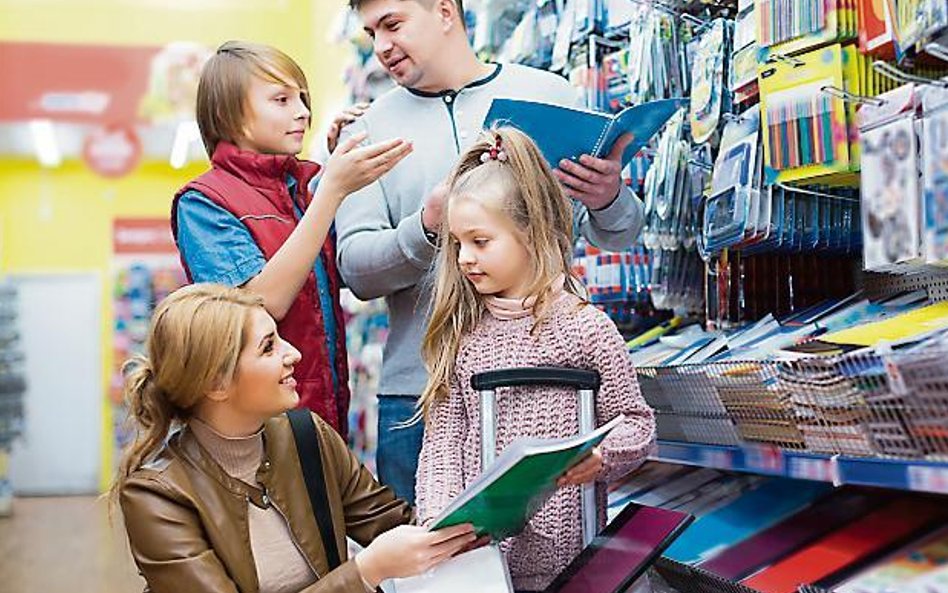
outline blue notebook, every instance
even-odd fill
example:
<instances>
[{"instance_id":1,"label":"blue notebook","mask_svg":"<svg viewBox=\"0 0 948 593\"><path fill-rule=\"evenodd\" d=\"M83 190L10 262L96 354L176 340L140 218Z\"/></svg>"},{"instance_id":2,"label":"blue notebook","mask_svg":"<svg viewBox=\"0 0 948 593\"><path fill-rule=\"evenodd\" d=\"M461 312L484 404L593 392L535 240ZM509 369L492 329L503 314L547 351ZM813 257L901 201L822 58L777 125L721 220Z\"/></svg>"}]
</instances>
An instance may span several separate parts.
<instances>
[{"instance_id":1,"label":"blue notebook","mask_svg":"<svg viewBox=\"0 0 948 593\"><path fill-rule=\"evenodd\" d=\"M536 102L499 98L493 100L483 126L488 128L495 124L512 126L521 130L535 141L553 168L563 159L577 160L582 154L589 154L595 157L602 158L608 155L617 139L626 132L632 132L635 138L623 153L623 166L627 164L636 154L687 101L680 99L664 99L629 107L614 115Z\"/></svg>"},{"instance_id":2,"label":"blue notebook","mask_svg":"<svg viewBox=\"0 0 948 593\"><path fill-rule=\"evenodd\" d=\"M812 503L816 499L832 491L832 485L820 482L774 478L747 492L730 504L698 519L666 552L667 557L682 563L691 564L706 560L727 547L742 541L748 537L773 525Z\"/></svg>"}]
</instances>

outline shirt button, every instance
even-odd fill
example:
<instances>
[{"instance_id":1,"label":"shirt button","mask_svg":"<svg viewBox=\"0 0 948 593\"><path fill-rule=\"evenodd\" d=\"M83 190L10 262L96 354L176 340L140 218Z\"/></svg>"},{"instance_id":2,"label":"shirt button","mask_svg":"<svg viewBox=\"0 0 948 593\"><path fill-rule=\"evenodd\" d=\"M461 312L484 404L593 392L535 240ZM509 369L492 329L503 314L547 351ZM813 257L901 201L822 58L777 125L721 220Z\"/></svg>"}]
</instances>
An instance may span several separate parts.
<instances>
[{"instance_id":1,"label":"shirt button","mask_svg":"<svg viewBox=\"0 0 948 593\"><path fill-rule=\"evenodd\" d=\"M459 133L461 139L465 139L468 137L468 133L465 131L461 131L460 134Z\"/></svg>"},{"instance_id":2,"label":"shirt button","mask_svg":"<svg viewBox=\"0 0 948 593\"><path fill-rule=\"evenodd\" d=\"M450 95L446 95L444 98L444 101L449 104L452 103L453 99L454 98Z\"/></svg>"},{"instance_id":3,"label":"shirt button","mask_svg":"<svg viewBox=\"0 0 948 593\"><path fill-rule=\"evenodd\" d=\"M261 499L264 506L269 507L270 503L270 501L269 496L265 493L263 493Z\"/></svg>"}]
</instances>

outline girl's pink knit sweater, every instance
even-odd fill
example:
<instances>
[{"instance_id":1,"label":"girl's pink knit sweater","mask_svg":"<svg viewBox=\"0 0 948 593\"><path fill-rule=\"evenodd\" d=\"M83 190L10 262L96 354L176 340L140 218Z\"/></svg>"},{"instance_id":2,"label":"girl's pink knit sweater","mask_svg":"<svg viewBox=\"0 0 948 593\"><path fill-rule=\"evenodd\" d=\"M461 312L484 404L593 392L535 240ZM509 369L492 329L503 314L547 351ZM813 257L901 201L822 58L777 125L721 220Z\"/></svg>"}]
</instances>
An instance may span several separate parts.
<instances>
[{"instance_id":1,"label":"girl's pink knit sweater","mask_svg":"<svg viewBox=\"0 0 948 593\"><path fill-rule=\"evenodd\" d=\"M602 381L595 406L599 426L621 413L627 418L603 443L604 467L598 482L600 528L605 524L605 483L620 477L639 466L653 450L655 437L654 415L640 394L635 372L622 337L608 316L564 291L550 306L550 312L534 336L529 332L535 320L532 315L519 319L501 321L486 311L477 327L461 341L449 397L433 406L426 428L417 476L416 499L418 518L423 523L435 517L481 472L480 453L479 398L470 386L471 375L488 370L533 366L565 366L599 371ZM563 487L538 511L521 534L502 543L516 590L542 591L582 549L580 487ZM497 394L497 452L519 437L558 438L578 433L578 404L575 390L540 387L500 389Z\"/></svg>"}]
</instances>

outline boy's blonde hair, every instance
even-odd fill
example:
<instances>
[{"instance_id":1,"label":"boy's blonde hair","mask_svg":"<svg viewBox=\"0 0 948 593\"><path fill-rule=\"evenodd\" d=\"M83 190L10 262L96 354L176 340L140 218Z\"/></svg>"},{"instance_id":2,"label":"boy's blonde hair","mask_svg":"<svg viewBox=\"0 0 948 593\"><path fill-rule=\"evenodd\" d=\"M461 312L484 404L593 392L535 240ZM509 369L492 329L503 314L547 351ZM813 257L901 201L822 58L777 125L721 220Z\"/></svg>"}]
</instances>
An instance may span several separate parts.
<instances>
[{"instance_id":1,"label":"boy's blonde hair","mask_svg":"<svg viewBox=\"0 0 948 593\"><path fill-rule=\"evenodd\" d=\"M282 51L270 46L241 41L228 41L221 45L203 67L198 86L196 104L196 118L207 154L211 157L220 141L235 142L244 135L248 113L247 95L252 75L267 81L299 88L304 106L310 109L310 101L306 77L297 63Z\"/></svg>"},{"instance_id":2,"label":"boy's blonde hair","mask_svg":"<svg viewBox=\"0 0 948 593\"><path fill-rule=\"evenodd\" d=\"M434 289L429 322L422 344L422 356L429 374L428 382L419 401L419 416L427 418L433 404L447 396L461 339L476 326L483 312L482 298L468 279L461 273L458 263L459 245L450 235L447 220L453 202L458 199L479 199L486 207L497 208L514 223L529 254L534 278L525 298L536 297L533 313L536 319L533 331L542 323L559 276L566 276L566 290L584 299L584 293L580 283L571 273L573 224L571 204L537 146L528 136L513 127L497 127L482 133L478 141L465 152L449 178L449 187L441 233L441 246L436 260ZM482 156L496 146L498 139L507 161L491 159L482 163Z\"/></svg>"},{"instance_id":3,"label":"boy's blonde hair","mask_svg":"<svg viewBox=\"0 0 948 593\"><path fill-rule=\"evenodd\" d=\"M116 478L110 490L110 497L114 501L128 477L152 456L162 444L173 426L189 419L195 407L209 392L226 386L234 378L240 354L248 338L250 314L256 308L263 310L263 298L243 290L214 284L193 284L177 290L161 301L153 314L146 343L146 354L127 360L123 366L125 377L125 395L130 419L134 424L135 439L123 453Z\"/></svg>"}]
</instances>

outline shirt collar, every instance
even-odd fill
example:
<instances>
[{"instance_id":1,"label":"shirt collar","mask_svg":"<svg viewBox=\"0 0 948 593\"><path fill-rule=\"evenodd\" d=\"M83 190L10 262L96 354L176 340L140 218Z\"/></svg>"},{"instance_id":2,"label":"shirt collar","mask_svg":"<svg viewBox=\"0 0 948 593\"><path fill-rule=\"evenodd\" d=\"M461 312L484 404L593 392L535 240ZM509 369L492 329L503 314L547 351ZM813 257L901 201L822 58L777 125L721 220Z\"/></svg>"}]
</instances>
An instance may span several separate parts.
<instances>
[{"instance_id":1,"label":"shirt collar","mask_svg":"<svg viewBox=\"0 0 948 593\"><path fill-rule=\"evenodd\" d=\"M449 89L436 92L426 91L406 87L407 90L414 95L426 98L436 98L448 96L453 96L459 94L462 90L473 88L487 84L496 78L500 73L502 69L502 64L498 63L493 63L495 70L486 76L471 82L456 90Z\"/></svg>"}]
</instances>

